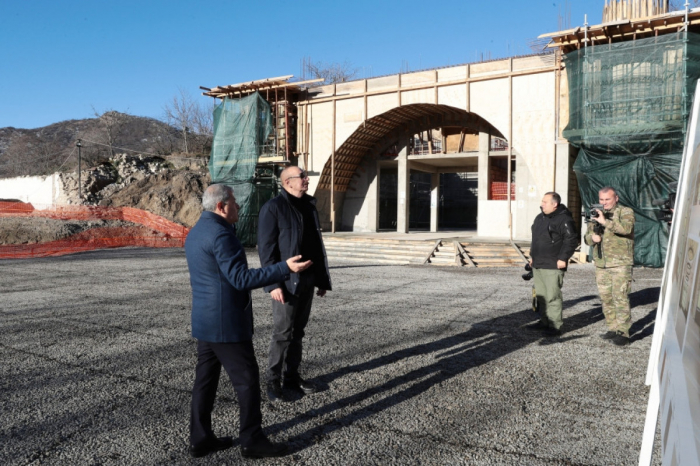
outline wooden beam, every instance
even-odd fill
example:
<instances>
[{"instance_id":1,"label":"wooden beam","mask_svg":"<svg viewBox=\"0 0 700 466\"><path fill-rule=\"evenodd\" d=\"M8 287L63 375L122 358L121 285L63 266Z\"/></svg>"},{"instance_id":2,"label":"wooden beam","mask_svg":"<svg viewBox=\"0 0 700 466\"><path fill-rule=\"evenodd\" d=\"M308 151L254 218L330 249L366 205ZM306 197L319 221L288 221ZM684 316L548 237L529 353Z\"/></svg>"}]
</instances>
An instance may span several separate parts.
<instances>
[{"instance_id":1,"label":"wooden beam","mask_svg":"<svg viewBox=\"0 0 700 466\"><path fill-rule=\"evenodd\" d=\"M369 96L384 95L394 93L398 93L416 90L430 89L435 86L434 82L429 84L420 84L398 89L396 88L382 89L361 93L338 96L332 96L314 99L302 100L298 101L297 105L309 105L340 100L354 99ZM437 84L438 87L446 87L458 84L473 83L494 80L501 78L526 76L552 72L556 71L556 67L548 66L539 69L508 72L508 71L501 73L484 76L474 77L446 82ZM398 104L397 107L405 108Z\"/></svg>"}]
</instances>

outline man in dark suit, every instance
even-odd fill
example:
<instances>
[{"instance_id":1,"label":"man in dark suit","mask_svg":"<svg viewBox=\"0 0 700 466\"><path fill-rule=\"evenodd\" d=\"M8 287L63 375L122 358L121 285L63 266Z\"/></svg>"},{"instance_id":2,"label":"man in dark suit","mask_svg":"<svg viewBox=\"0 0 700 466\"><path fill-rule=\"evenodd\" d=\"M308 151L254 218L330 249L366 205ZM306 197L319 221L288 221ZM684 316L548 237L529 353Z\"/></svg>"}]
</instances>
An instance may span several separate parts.
<instances>
[{"instance_id":1,"label":"man in dark suit","mask_svg":"<svg viewBox=\"0 0 700 466\"><path fill-rule=\"evenodd\" d=\"M296 166L289 166L281 173L280 178L283 189L279 195L266 203L259 212L258 233L258 249L261 265L266 266L278 262L282 258L301 254L304 260L311 260L312 266L301 272L292 272L288 278L263 288L271 294L273 314L273 333L271 341L267 375L267 394L271 401L282 400L284 396L282 387L310 394L316 391L316 386L300 377L299 368L302 358L302 341L310 313L315 287L317 296L323 297L331 287L330 275L317 212L315 205L316 199L307 194L309 179L305 171Z\"/></svg>"},{"instance_id":2,"label":"man in dark suit","mask_svg":"<svg viewBox=\"0 0 700 466\"><path fill-rule=\"evenodd\" d=\"M191 405L190 454L194 457L201 457L213 452L229 448L234 444L231 437L217 438L212 430L211 416L222 365L227 372L237 394L240 408L240 427L239 434L242 456L250 458L281 456L287 453L287 445L270 442L262 431L261 422L259 371L252 342L253 328L252 304L250 290L288 279L290 272L299 273L311 265L311 261L299 262L300 255L259 269L249 269L245 252L235 235L233 225L238 219L238 207L232 189L223 185L211 185L204 193L202 201L205 210L187 237L185 247L192 291L192 334L197 340L198 358Z\"/></svg>"}]
</instances>

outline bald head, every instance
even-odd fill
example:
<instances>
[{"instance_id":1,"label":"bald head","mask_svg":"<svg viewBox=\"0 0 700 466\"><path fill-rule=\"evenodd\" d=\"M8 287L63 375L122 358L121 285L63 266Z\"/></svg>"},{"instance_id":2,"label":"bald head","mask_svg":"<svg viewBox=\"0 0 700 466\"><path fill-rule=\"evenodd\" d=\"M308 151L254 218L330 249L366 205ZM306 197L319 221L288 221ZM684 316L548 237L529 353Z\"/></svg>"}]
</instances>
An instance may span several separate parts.
<instances>
[{"instance_id":1,"label":"bald head","mask_svg":"<svg viewBox=\"0 0 700 466\"><path fill-rule=\"evenodd\" d=\"M288 166L281 172L280 177L281 182L284 183L290 176L294 176L297 175L300 170L298 167L294 166Z\"/></svg>"},{"instance_id":2,"label":"bald head","mask_svg":"<svg viewBox=\"0 0 700 466\"><path fill-rule=\"evenodd\" d=\"M309 181L308 177L305 171L296 166L290 166L285 168L280 175L281 186L291 195L295 197L300 198L307 192Z\"/></svg>"}]
</instances>

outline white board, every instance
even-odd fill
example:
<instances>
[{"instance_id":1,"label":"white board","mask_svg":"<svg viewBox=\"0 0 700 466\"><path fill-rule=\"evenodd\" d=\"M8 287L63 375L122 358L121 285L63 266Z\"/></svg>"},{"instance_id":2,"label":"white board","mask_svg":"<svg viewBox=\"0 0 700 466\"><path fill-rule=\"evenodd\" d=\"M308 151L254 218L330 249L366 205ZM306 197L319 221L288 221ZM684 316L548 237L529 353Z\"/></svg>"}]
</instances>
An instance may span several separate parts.
<instances>
[{"instance_id":1,"label":"white board","mask_svg":"<svg viewBox=\"0 0 700 466\"><path fill-rule=\"evenodd\" d=\"M648 409L639 465L646 466L650 465L655 433L658 419L661 429L661 450L662 464L670 466L700 466L700 270L700 175L700 137L698 121L700 114L700 94L697 88L685 145L674 214L661 289L647 376L647 384L651 385Z\"/></svg>"}]
</instances>

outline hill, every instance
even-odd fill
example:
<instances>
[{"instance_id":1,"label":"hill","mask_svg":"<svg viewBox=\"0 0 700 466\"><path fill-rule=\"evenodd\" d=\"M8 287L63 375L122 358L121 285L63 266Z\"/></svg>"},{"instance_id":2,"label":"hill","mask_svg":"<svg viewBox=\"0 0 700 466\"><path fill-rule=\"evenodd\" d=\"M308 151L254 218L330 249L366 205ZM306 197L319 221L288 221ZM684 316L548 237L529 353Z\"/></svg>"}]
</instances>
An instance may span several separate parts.
<instances>
[{"instance_id":1,"label":"hill","mask_svg":"<svg viewBox=\"0 0 700 466\"><path fill-rule=\"evenodd\" d=\"M65 121L34 129L20 129L12 127L0 128L0 178L33 175L46 175L58 171L76 171L78 164L78 154L76 143L79 138L82 144L81 153L84 168L96 165L105 161L116 152L128 151L156 155L164 155L179 151L182 146L183 134L176 128L156 119L131 115L110 110L97 118ZM208 137L195 134L188 134L189 146L202 153L208 152Z\"/></svg>"}]
</instances>

